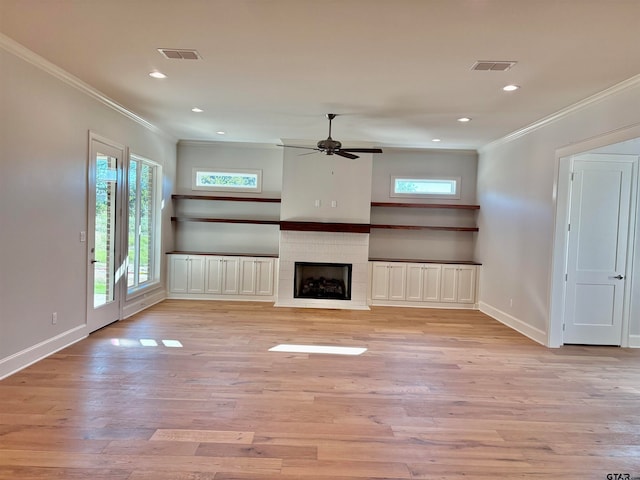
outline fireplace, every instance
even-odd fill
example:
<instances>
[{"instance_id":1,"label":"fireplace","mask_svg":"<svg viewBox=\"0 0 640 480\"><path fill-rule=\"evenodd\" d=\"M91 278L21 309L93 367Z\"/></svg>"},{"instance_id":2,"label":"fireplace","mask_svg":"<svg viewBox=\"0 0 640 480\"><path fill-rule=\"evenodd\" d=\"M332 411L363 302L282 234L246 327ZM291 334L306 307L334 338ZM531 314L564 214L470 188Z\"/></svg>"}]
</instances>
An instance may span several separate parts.
<instances>
[{"instance_id":1,"label":"fireplace","mask_svg":"<svg viewBox=\"0 0 640 480\"><path fill-rule=\"evenodd\" d=\"M278 278L278 292L276 306L283 307L325 308L368 310L367 297L369 289L369 264L368 260L369 240L369 233L326 232L322 231L280 231L280 244ZM337 278L343 281L347 290L346 297L335 298L328 296L297 296L301 292L300 283L303 276L314 277ZM296 264L323 265L337 265L342 267L339 273L330 275L322 271L301 276ZM345 274L344 265L350 266Z\"/></svg>"},{"instance_id":2,"label":"fireplace","mask_svg":"<svg viewBox=\"0 0 640 480\"><path fill-rule=\"evenodd\" d=\"M326 299L335 300L351 300L352 264L338 263L295 262L294 279L294 298Z\"/></svg>"}]
</instances>

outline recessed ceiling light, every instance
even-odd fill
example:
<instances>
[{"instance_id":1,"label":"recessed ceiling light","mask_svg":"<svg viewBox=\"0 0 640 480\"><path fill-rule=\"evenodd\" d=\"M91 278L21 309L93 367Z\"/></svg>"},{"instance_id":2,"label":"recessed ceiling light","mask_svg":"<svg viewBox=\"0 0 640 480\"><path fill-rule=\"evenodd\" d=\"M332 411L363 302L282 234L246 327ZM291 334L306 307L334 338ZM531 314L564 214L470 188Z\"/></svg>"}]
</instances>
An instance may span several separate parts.
<instances>
[{"instance_id":1,"label":"recessed ceiling light","mask_svg":"<svg viewBox=\"0 0 640 480\"><path fill-rule=\"evenodd\" d=\"M518 85L511 84L503 87L503 90L509 92L517 90L520 88Z\"/></svg>"},{"instance_id":2,"label":"recessed ceiling light","mask_svg":"<svg viewBox=\"0 0 640 480\"><path fill-rule=\"evenodd\" d=\"M227 133L224 131L217 131L216 133L219 135L224 135Z\"/></svg>"},{"instance_id":3,"label":"recessed ceiling light","mask_svg":"<svg viewBox=\"0 0 640 480\"><path fill-rule=\"evenodd\" d=\"M197 107L195 107L190 110L193 112L198 113L202 113L203 111L203 110Z\"/></svg>"},{"instance_id":4,"label":"recessed ceiling light","mask_svg":"<svg viewBox=\"0 0 640 480\"><path fill-rule=\"evenodd\" d=\"M457 119L458 122L462 122L463 123L471 121L471 118L467 117L462 117Z\"/></svg>"},{"instance_id":5,"label":"recessed ceiling light","mask_svg":"<svg viewBox=\"0 0 640 480\"><path fill-rule=\"evenodd\" d=\"M150 76L157 79L163 79L168 77L160 71L153 71L149 73L149 77Z\"/></svg>"},{"instance_id":6,"label":"recessed ceiling light","mask_svg":"<svg viewBox=\"0 0 640 480\"><path fill-rule=\"evenodd\" d=\"M434 138L433 140L432 138L432 142L439 142L442 140L438 138Z\"/></svg>"}]
</instances>

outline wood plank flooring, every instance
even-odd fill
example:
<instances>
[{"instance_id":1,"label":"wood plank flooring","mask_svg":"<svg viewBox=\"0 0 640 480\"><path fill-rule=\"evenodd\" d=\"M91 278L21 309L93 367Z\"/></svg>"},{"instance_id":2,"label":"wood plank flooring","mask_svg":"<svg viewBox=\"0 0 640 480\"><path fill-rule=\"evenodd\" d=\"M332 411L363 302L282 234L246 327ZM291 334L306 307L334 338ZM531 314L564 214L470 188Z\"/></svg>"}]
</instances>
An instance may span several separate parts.
<instances>
[{"instance_id":1,"label":"wood plank flooring","mask_svg":"<svg viewBox=\"0 0 640 480\"><path fill-rule=\"evenodd\" d=\"M495 479L607 479L607 473L628 473L630 478L640 476L640 350L574 346L548 350L476 311L373 307L371 312L281 308L262 303L175 301L166 301L125 321L121 321L60 352L0 382L0 479L185 480L232 480ZM279 353L266 350L281 343L367 347L362 356ZM183 348L164 347L162 340L180 340ZM141 346L140 339L156 340L158 346Z\"/></svg>"}]
</instances>

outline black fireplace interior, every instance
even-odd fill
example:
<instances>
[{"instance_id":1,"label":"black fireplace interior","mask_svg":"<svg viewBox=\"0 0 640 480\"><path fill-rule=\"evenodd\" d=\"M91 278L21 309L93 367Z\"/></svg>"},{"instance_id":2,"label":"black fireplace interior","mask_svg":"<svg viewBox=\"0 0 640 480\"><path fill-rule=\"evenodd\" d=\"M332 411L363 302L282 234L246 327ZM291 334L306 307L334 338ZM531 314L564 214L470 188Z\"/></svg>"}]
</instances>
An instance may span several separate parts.
<instances>
[{"instance_id":1,"label":"black fireplace interior","mask_svg":"<svg viewBox=\"0 0 640 480\"><path fill-rule=\"evenodd\" d=\"M345 300L351 300L351 294L352 264L327 263L295 262L294 287L294 298L330 299Z\"/></svg>"}]
</instances>

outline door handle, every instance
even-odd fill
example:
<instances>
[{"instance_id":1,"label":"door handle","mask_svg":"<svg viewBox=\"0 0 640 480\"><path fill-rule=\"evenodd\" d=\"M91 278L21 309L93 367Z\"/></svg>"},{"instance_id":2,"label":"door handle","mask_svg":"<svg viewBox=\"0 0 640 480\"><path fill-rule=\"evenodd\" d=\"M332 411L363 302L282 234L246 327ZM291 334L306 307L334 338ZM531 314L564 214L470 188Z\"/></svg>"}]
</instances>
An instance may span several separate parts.
<instances>
[{"instance_id":1,"label":"door handle","mask_svg":"<svg viewBox=\"0 0 640 480\"><path fill-rule=\"evenodd\" d=\"M610 278L615 279L621 280L624 279L624 276L619 274L620 275L617 275Z\"/></svg>"},{"instance_id":2,"label":"door handle","mask_svg":"<svg viewBox=\"0 0 640 480\"><path fill-rule=\"evenodd\" d=\"M97 260L93 259L89 262L92 264L94 264L98 262Z\"/></svg>"}]
</instances>

